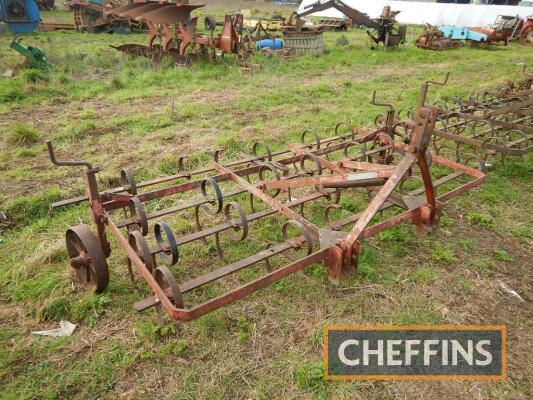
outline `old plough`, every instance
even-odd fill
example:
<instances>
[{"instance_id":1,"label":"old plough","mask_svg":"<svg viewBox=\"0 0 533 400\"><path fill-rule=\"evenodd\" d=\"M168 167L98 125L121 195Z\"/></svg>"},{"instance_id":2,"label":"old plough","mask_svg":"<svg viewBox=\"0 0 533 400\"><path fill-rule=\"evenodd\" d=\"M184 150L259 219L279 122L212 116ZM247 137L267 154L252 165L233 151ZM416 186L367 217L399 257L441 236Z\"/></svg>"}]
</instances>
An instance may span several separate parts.
<instances>
[{"instance_id":1,"label":"old plough","mask_svg":"<svg viewBox=\"0 0 533 400\"><path fill-rule=\"evenodd\" d=\"M134 305L137 310L152 308L165 311L172 319L188 321L222 307L270 285L313 264L322 264L327 268L329 280L335 284L356 270L363 240L403 221L411 221L420 235L431 232L438 224L444 202L482 183L485 174L476 169L430 154L428 149L440 111L437 107L424 105L428 84L423 86L420 105L413 119L404 121L409 133L403 137L397 135L389 124L372 131L347 129L343 123L336 126L336 136L324 139L306 130L302 135L302 143L273 151L266 142L255 142L249 154L232 161L224 161L221 152L215 152L209 166L189 171L184 160L180 158L180 174L154 180L142 190L130 170L122 170L123 192L101 193L95 177L99 169L84 161L63 161L56 158L52 144L47 142L52 163L61 166L85 166L87 191L95 233L84 223L70 228L66 231L66 243L71 265L82 283L101 293L110 281L107 260L111 253L109 232L125 253L129 278L137 284L141 277L151 293ZM209 284L214 290L204 290Z\"/></svg>"},{"instance_id":2,"label":"old plough","mask_svg":"<svg viewBox=\"0 0 533 400\"><path fill-rule=\"evenodd\" d=\"M145 23L148 28L149 34L146 45L132 44L125 44L114 48L127 53L157 59L167 56L174 58L177 63L185 63L200 56L211 57L217 52L228 54L243 54L245 47L242 37L243 23L243 14L226 15L223 24L220 34L214 34L217 24L214 18L207 16L204 20L204 25L209 34L201 34L196 31L198 23L198 17L192 17L191 12L204 6L183 3L179 2L175 3L163 1L158 2L146 1L132 3L110 10L109 13L118 17Z\"/></svg>"}]
</instances>

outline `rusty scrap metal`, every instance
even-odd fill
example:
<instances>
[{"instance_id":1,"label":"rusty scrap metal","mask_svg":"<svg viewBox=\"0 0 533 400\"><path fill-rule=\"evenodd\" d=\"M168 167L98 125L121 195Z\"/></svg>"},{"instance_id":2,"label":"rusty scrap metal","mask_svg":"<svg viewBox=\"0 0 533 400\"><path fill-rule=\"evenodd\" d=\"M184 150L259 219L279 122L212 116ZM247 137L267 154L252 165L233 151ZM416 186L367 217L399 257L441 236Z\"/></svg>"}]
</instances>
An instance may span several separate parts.
<instances>
[{"instance_id":1,"label":"rusty scrap metal","mask_svg":"<svg viewBox=\"0 0 533 400\"><path fill-rule=\"evenodd\" d=\"M462 45L461 41L452 39L448 37L446 37L442 31L440 31L438 27L427 24L426 25L425 29L415 41L415 47L438 51L443 50L460 47Z\"/></svg>"},{"instance_id":2,"label":"rusty scrap metal","mask_svg":"<svg viewBox=\"0 0 533 400\"><path fill-rule=\"evenodd\" d=\"M533 16L529 16L521 20L517 28L518 34L518 38L522 43L527 44L533 44Z\"/></svg>"},{"instance_id":3,"label":"rusty scrap metal","mask_svg":"<svg viewBox=\"0 0 533 400\"><path fill-rule=\"evenodd\" d=\"M125 30L129 31L133 29L145 29L144 23L128 18L120 17L111 11L120 7L120 0L105 0L101 2L94 2L87 0L68 0L64 3L66 8L74 13L74 28L82 32L93 33L119 31ZM57 24L42 24L45 30L55 28Z\"/></svg>"},{"instance_id":4,"label":"rusty scrap metal","mask_svg":"<svg viewBox=\"0 0 533 400\"><path fill-rule=\"evenodd\" d=\"M387 133L391 125L373 131L357 130L325 139L309 132L302 133L302 144L288 146L285 150L272 151L266 142L255 142L249 154L236 161L225 162L217 151L210 166L192 171L184 169L177 175L157 179L143 185L136 183L130 170L121 174L126 183L117 192L99 192L96 176L99 169L84 161L63 161L56 158L52 144L47 142L52 163L62 166L84 166L86 170L87 192L96 235L85 224L68 229L66 239L71 264L82 282L100 293L110 280L107 259L111 253L111 246L106 235L110 232L125 252L129 277L135 284L140 276L152 293L134 305L138 311L150 308L163 309L172 319L188 321L234 302L249 294L274 283L313 264L321 263L327 268L329 280L334 284L357 269L362 241L402 221L411 221L420 235L431 232L438 224L443 202L481 184L485 175L478 170L429 154L428 147L441 110L421 103L415 119L404 121L411 128L407 140L397 141ZM239 259L227 262L224 247L239 241L250 241L249 234L255 224L268 224L270 232L279 227L281 240L259 251L244 252ZM222 266L202 274L182 269L191 262L198 262L198 246L205 245L205 240L213 240ZM230 288L224 277L252 267L256 272L255 279ZM194 292L193 300L202 294L197 289L209 284L221 286L225 293L195 303L185 294ZM355 213L344 207L358 197L371 198L366 210ZM194 220L194 230L179 230L174 224L175 218ZM430 165L439 165L438 173L432 174ZM417 183L417 188L408 188L408 183ZM336 128L338 132L346 126L340 123ZM377 214L385 211L383 217L376 219Z\"/></svg>"},{"instance_id":5,"label":"rusty scrap metal","mask_svg":"<svg viewBox=\"0 0 533 400\"><path fill-rule=\"evenodd\" d=\"M243 38L243 14L225 15L221 34L215 35L216 22L213 17L207 16L203 22L209 35L201 34L196 32L199 17L192 17L191 12L204 6L181 3L162 2L146 2L132 3L110 10L109 14L141 22L147 25L149 32L146 46L137 44L128 44L111 47L129 54L157 59L168 56L172 57L177 64L187 64L199 57L214 57L217 51L226 54L236 54L245 55L247 46L251 44Z\"/></svg>"},{"instance_id":6,"label":"rusty scrap metal","mask_svg":"<svg viewBox=\"0 0 533 400\"><path fill-rule=\"evenodd\" d=\"M400 11L392 11L390 6L385 6L379 18L371 18L367 15L351 7L340 0L328 0L324 2L318 2L311 4L301 11L296 11L291 14L286 26L282 27L283 32L297 32L310 28L304 25L303 17L322 11L333 8L339 11L347 17L351 27L363 27L374 45L383 44L385 49L397 46L405 42L406 32L406 25L397 25L396 20L396 16ZM326 30L330 30L331 24L325 25L318 25L317 29Z\"/></svg>"},{"instance_id":7,"label":"rusty scrap metal","mask_svg":"<svg viewBox=\"0 0 533 400\"><path fill-rule=\"evenodd\" d=\"M469 27L470 30L487 35L487 39L486 43L490 45L493 44L497 44L502 43L506 46L512 38L513 33L513 29L507 28L485 27Z\"/></svg>"}]
</instances>

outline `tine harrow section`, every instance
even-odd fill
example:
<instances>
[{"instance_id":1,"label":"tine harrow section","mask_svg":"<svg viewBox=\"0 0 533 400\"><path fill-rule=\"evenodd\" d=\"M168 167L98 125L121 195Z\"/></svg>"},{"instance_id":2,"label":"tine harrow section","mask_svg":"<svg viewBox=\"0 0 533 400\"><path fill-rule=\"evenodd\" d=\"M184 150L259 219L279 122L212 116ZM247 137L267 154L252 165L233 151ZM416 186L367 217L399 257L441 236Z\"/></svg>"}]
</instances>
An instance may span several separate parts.
<instances>
[{"instance_id":1,"label":"tine harrow section","mask_svg":"<svg viewBox=\"0 0 533 400\"><path fill-rule=\"evenodd\" d=\"M522 156L533 150L533 100L532 77L528 74L525 79L517 84L511 84L492 90L484 90L465 98L451 98L446 104L447 111L440 116L435 130L434 143L434 149L436 153L450 157L461 163L480 162L483 168L490 167L498 163L504 163L508 156Z\"/></svg>"},{"instance_id":2,"label":"tine harrow section","mask_svg":"<svg viewBox=\"0 0 533 400\"><path fill-rule=\"evenodd\" d=\"M301 144L274 151L264 142L254 143L250 153L235 161L224 161L217 151L209 167L187 172L184 161L179 175L161 178L142 185L136 183L130 171L123 171L124 185L121 192L99 192L96 180L98 169L83 161L65 161L56 159L52 144L48 142L51 161L57 165L86 167L87 193L96 234L83 224L68 229L66 239L71 264L83 284L98 292L105 288L109 280L107 260L112 249L106 234L111 233L125 253L129 278L136 286L141 279L152 293L135 304L137 311L153 308L164 310L172 319L185 321L194 319L229 304L314 264L323 264L333 285L356 271L363 240L404 221L412 221L418 234L427 234L437 226L444 202L482 183L485 175L478 170L431 154L428 150L440 110L421 101L414 120L403 121L409 132L400 142L389 125L371 132L360 130L326 139L304 132Z\"/></svg>"}]
</instances>

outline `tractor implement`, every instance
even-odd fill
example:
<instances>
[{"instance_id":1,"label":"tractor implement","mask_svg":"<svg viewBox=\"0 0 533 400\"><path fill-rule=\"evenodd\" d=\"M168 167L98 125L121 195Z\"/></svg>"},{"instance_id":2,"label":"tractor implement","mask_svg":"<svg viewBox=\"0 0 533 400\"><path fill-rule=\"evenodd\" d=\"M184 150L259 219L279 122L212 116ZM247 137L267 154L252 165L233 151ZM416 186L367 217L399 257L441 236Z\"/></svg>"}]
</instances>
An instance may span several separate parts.
<instances>
[{"instance_id":1,"label":"tractor implement","mask_svg":"<svg viewBox=\"0 0 533 400\"><path fill-rule=\"evenodd\" d=\"M204 24L206 29L211 34L205 35L196 32L198 17L192 17L191 12L204 6L180 3L160 2L143 2L130 4L110 10L110 14L144 23L148 26L149 34L146 45L130 44L112 47L120 51L137 56L143 56L154 59L160 59L165 56L171 56L177 64L186 64L198 57L214 57L216 52L227 54L244 54L244 43L242 39L243 19L242 14L226 15L224 21L221 34L215 35L216 21L211 17L205 17Z\"/></svg>"},{"instance_id":2,"label":"tractor implement","mask_svg":"<svg viewBox=\"0 0 533 400\"><path fill-rule=\"evenodd\" d=\"M287 26L283 27L284 31L294 32L302 31L304 24L303 17L332 8L338 10L347 17L351 27L363 27L373 43L372 47L381 43L384 45L385 50L391 47L397 46L405 42L406 32L406 25L397 25L395 18L399 11L391 11L390 6L385 6L379 18L371 18L367 15L351 7L340 0L328 0L323 2L319 1L315 3L311 4L301 11L295 11L290 17ZM321 28L324 29L329 28L330 24Z\"/></svg>"},{"instance_id":3,"label":"tractor implement","mask_svg":"<svg viewBox=\"0 0 533 400\"><path fill-rule=\"evenodd\" d=\"M131 171L124 172L124 193L99 192L96 177L99 169L84 161L66 161L57 159L51 141L48 146L52 163L61 166L81 166L86 168L87 192L95 233L84 223L70 228L66 231L66 242L71 266L82 283L96 292L104 291L109 281L108 258L112 252L107 236L110 232L126 255L127 274L134 285L144 282L150 291L133 305L138 312L150 308L164 311L174 320L189 321L234 302L314 264L324 264L331 284L338 285L340 280L356 271L363 241L403 221L412 221L418 234L427 234L437 227L444 202L482 183L485 175L476 169L430 154L428 149L441 109L424 104L429 81L423 87L415 119L404 121L411 129L407 140L397 141L385 132L391 127L380 128L372 132L361 130L327 139L304 132L301 143L273 152L265 141L254 143L249 154L234 161L223 161L220 151L215 153L209 167L188 173L183 162L181 175L158 179L156 187L140 192ZM367 208L357 211L349 206L366 200ZM206 251L207 243L213 243L215 252ZM432 165L440 166L433 173Z\"/></svg>"}]
</instances>

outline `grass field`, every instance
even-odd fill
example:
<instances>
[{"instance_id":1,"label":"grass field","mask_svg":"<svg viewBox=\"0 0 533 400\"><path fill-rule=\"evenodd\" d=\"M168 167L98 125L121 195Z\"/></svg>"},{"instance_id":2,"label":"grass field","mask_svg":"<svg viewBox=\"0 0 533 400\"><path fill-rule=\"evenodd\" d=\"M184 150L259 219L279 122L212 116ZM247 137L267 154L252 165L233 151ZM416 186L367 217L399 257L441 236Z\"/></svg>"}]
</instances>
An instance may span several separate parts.
<instances>
[{"instance_id":1,"label":"grass field","mask_svg":"<svg viewBox=\"0 0 533 400\"><path fill-rule=\"evenodd\" d=\"M87 203L49 212L49 202L84 193L83 170L52 167L43 141L50 137L63 157L85 159L103 168L99 175L101 188L117 186L122 167L132 166L139 181L176 172L178 155L187 155L198 165L208 162L207 152L226 147L230 158L260 139L276 145L295 143L306 127L331 137L335 123L344 120L367 127L382 109L368 104L372 91L377 90L379 99L410 110L415 107L420 84L429 79L440 80L450 71L448 86L431 88L429 102L494 86L508 78L520 79L521 64L533 65L533 50L521 45L433 52L413 48L371 51L363 31L343 33L325 33L326 53L319 57L307 55L287 62L255 55L251 61L262 65L253 75L239 70L239 62L229 57L215 64L200 63L184 69L128 57L110 48L108 44L143 43L145 35L93 35L71 32L33 33L22 42L45 49L55 67L50 74L28 69L15 78L0 78L0 210L9 220L0 225L0 399L38 398L115 399L159 398L178 399L428 399L529 399L533 397L533 368L529 355L533 338L532 275L533 206L532 187L533 158L514 159L490 172L485 184L446 205L440 230L425 238L414 237L410 224L398 226L365 242L359 273L338 289L329 284L324 269L312 267L230 306L189 323L158 326L153 312L136 313L131 305L141 298L129 285L123 253L116 242L110 260L111 284L102 295L88 294L72 285L63 235L67 226L90 221ZM322 327L330 323L351 324L508 324L508 379L503 382L326 382L322 377ZM55 339L32 336L31 331L56 327L62 318L80 325L72 337ZM20 56L9 49L10 35L0 36L0 73L20 61ZM61 11L42 14L45 21L69 22L71 15ZM501 289L501 281L518 292L524 303ZM214 247L210 244L201 254L216 263ZM267 15L276 9L270 6L254 12ZM221 16L223 6L208 9ZM228 11L241 7L233 2Z\"/></svg>"}]
</instances>

